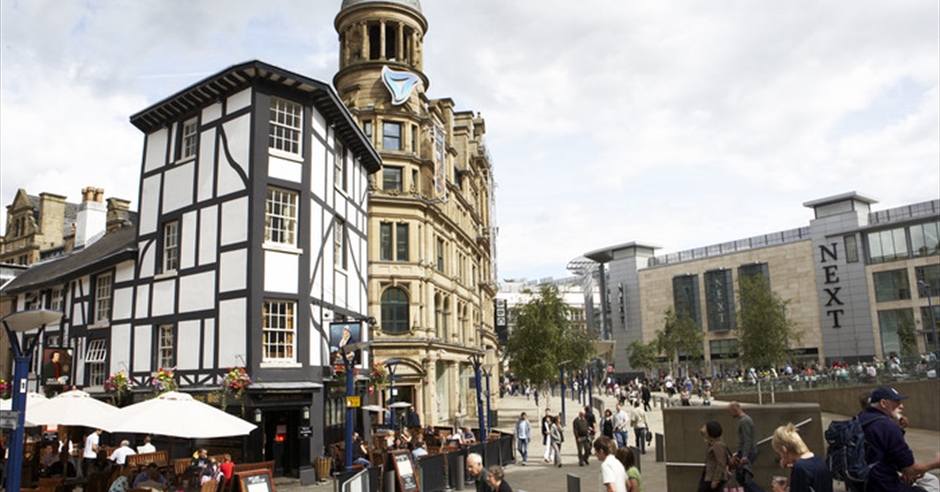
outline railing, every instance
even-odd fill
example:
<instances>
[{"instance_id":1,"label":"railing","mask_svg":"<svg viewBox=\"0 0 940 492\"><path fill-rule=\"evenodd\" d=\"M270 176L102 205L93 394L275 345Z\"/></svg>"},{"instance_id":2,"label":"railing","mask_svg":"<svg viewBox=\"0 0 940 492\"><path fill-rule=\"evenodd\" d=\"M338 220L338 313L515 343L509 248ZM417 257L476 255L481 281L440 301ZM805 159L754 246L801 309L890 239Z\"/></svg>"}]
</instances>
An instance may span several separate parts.
<instances>
[{"instance_id":1,"label":"railing","mask_svg":"<svg viewBox=\"0 0 940 492\"><path fill-rule=\"evenodd\" d=\"M809 240L810 236L809 226L793 229L722 243L653 257L648 260L648 266L651 267L688 261L771 246Z\"/></svg>"}]
</instances>

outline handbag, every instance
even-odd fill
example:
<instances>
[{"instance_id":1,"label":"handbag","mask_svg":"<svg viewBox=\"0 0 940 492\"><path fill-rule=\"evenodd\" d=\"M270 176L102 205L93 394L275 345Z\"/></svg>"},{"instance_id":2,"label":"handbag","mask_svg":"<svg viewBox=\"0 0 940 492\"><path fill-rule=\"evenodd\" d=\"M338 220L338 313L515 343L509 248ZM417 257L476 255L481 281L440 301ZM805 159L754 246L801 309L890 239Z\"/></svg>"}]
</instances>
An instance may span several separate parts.
<instances>
[{"instance_id":1,"label":"handbag","mask_svg":"<svg viewBox=\"0 0 940 492\"><path fill-rule=\"evenodd\" d=\"M652 434L649 429L647 429L646 436L646 440L647 444L651 443L653 438Z\"/></svg>"},{"instance_id":2,"label":"handbag","mask_svg":"<svg viewBox=\"0 0 940 492\"><path fill-rule=\"evenodd\" d=\"M728 485L727 483L722 492L744 492L744 488L736 483L733 477L729 479Z\"/></svg>"}]
</instances>

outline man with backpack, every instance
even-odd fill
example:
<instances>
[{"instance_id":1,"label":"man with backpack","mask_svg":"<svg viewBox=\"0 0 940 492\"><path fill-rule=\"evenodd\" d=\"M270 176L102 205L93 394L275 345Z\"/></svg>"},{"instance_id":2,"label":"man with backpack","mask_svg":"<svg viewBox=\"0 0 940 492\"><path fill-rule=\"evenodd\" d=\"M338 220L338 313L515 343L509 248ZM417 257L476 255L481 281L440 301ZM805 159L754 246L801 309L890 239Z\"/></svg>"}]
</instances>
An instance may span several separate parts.
<instances>
[{"instance_id":1,"label":"man with backpack","mask_svg":"<svg viewBox=\"0 0 940 492\"><path fill-rule=\"evenodd\" d=\"M857 417L863 429L866 445L866 462L871 468L864 488L865 492L891 492L924 491L922 488L912 485L929 467L929 465L915 463L913 453L905 440L903 430L898 424L902 416L903 404L901 400L909 398L888 387L880 387L872 392L869 406Z\"/></svg>"}]
</instances>

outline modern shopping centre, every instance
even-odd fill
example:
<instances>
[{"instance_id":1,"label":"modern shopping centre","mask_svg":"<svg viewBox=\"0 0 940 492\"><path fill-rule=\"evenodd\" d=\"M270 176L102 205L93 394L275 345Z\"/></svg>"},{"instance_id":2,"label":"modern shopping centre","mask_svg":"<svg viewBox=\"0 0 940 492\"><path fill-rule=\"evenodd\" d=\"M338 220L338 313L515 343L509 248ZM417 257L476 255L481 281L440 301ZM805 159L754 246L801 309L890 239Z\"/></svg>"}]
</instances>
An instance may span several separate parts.
<instances>
[{"instance_id":1,"label":"modern shopping centre","mask_svg":"<svg viewBox=\"0 0 940 492\"><path fill-rule=\"evenodd\" d=\"M632 373L625 348L636 339L649 343L663 326L666 309L688 314L704 330L704 362L707 374L737 367L736 312L736 289L742 276L764 274L773 292L789 302L786 314L803 334L792 346L793 362L824 363L866 361L901 353L901 339L905 333L914 333L919 353L935 351L940 309L936 303L940 288L940 199L880 211L872 210L877 200L852 192L809 201L802 205L815 211L808 226L657 256L658 246L635 241L595 250L571 262L568 268L582 275L586 293L594 290L593 282L604 294L598 314L590 296L586 300L587 318L599 321L602 338L616 341L615 367L618 374Z\"/></svg>"}]
</instances>

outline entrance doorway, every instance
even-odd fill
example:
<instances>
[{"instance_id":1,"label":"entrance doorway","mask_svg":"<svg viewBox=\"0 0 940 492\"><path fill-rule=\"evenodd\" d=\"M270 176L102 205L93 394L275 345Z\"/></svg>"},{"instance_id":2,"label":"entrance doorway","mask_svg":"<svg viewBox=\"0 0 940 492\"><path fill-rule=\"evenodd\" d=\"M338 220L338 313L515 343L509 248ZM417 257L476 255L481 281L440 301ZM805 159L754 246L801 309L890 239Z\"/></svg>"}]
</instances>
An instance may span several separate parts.
<instances>
[{"instance_id":1,"label":"entrance doorway","mask_svg":"<svg viewBox=\"0 0 940 492\"><path fill-rule=\"evenodd\" d=\"M290 409L286 410L268 410L264 412L262 427L264 431L264 461L274 460L274 476L280 476L299 477L301 451L300 447L302 440L298 438L302 415L300 409Z\"/></svg>"}]
</instances>

